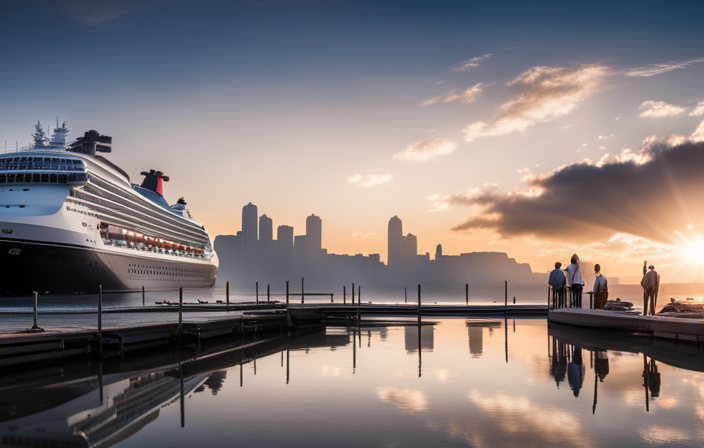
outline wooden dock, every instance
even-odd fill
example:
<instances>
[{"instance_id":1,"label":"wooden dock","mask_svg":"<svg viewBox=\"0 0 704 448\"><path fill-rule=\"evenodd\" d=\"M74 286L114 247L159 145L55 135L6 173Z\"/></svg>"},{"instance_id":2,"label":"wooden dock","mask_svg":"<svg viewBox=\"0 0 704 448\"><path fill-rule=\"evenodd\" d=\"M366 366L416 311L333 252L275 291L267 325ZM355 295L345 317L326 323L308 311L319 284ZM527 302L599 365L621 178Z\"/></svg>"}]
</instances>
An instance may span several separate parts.
<instances>
[{"instance_id":1,"label":"wooden dock","mask_svg":"<svg viewBox=\"0 0 704 448\"><path fill-rule=\"evenodd\" d=\"M334 303L292 304L288 306L280 303L226 305L222 304L191 304L183 306L182 311L195 312L221 312L221 315L196 322L185 322L175 316L173 323L102 328L102 337L98 336L98 328L72 332L25 332L0 336L0 367L37 363L62 361L70 357L101 358L121 357L128 353L148 350L154 353L188 347L200 348L204 341L221 340L245 341L254 337L283 336L291 332L299 333L323 329L326 324L361 325L364 318L399 317L418 317L419 325L422 316L471 316L542 317L548 313L547 305L476 305L466 306L429 304L420 306L408 304L338 304ZM102 313L179 312L179 306L164 305L157 306L111 309L104 309ZM91 312L79 310L76 314L87 314Z\"/></svg>"},{"instance_id":2,"label":"wooden dock","mask_svg":"<svg viewBox=\"0 0 704 448\"><path fill-rule=\"evenodd\" d=\"M567 325L600 329L623 330L652 335L657 338L698 343L704 343L704 320L658 316L645 316L614 311L596 310L573 308L562 308L564 309L551 310L548 315L548 321Z\"/></svg>"}]
</instances>

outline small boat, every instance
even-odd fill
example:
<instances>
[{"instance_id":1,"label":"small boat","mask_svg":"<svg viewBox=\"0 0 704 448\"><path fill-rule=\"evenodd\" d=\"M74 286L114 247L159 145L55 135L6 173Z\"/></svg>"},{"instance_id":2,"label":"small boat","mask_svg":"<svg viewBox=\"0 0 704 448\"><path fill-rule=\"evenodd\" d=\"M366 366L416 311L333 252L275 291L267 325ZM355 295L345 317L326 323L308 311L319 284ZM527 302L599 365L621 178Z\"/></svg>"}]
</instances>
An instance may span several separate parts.
<instances>
[{"instance_id":1,"label":"small boat","mask_svg":"<svg viewBox=\"0 0 704 448\"><path fill-rule=\"evenodd\" d=\"M658 314L660 316L688 318L704 318L704 300L701 298L690 298L692 297L678 300L673 298L670 299L670 303L666 304Z\"/></svg>"},{"instance_id":2,"label":"small boat","mask_svg":"<svg viewBox=\"0 0 704 448\"><path fill-rule=\"evenodd\" d=\"M631 302L622 301L618 298L615 300L608 300L604 306L604 310L619 311L633 311L633 303Z\"/></svg>"}]
</instances>

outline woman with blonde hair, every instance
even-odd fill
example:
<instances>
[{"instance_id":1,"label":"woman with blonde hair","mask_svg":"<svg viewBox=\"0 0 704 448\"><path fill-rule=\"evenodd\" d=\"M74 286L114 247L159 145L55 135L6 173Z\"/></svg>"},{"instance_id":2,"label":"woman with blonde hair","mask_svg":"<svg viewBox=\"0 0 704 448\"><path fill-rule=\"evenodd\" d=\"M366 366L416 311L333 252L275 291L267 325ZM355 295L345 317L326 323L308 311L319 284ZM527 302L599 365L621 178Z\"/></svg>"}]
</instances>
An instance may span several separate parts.
<instances>
[{"instance_id":1,"label":"woman with blonde hair","mask_svg":"<svg viewBox=\"0 0 704 448\"><path fill-rule=\"evenodd\" d=\"M579 262L579 258L577 254L573 254L570 265L566 269L566 275L570 290L570 294L571 306L581 308L582 289L583 289L584 282L581 276L581 271Z\"/></svg>"}]
</instances>

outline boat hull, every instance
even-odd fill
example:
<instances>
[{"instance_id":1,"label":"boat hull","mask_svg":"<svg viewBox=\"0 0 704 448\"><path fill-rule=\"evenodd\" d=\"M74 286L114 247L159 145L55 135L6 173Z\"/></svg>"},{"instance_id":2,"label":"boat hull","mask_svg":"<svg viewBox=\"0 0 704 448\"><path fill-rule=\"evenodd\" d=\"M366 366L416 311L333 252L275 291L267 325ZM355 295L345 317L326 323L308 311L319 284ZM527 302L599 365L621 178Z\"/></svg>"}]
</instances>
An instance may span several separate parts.
<instances>
[{"instance_id":1,"label":"boat hull","mask_svg":"<svg viewBox=\"0 0 704 448\"><path fill-rule=\"evenodd\" d=\"M114 251L103 251L77 245L51 243L4 238L0 238L0 294L12 295L27 294L32 292L65 294L70 293L95 293L102 284L103 290L137 290L143 287L148 290L166 290L180 287L189 288L206 288L214 285L218 268L211 263L198 260L151 256L149 253L137 252L133 254Z\"/></svg>"}]
</instances>

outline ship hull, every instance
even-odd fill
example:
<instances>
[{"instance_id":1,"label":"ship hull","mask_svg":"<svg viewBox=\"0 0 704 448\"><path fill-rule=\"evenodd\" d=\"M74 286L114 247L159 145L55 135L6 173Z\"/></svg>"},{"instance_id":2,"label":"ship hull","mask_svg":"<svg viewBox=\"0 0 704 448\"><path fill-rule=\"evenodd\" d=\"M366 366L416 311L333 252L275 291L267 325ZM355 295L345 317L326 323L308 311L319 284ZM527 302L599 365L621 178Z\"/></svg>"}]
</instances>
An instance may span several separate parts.
<instances>
[{"instance_id":1,"label":"ship hull","mask_svg":"<svg viewBox=\"0 0 704 448\"><path fill-rule=\"evenodd\" d=\"M165 259L174 257L158 257L113 251L101 251L77 245L52 243L4 238L0 238L0 294L13 295L28 294L32 292L65 294L70 293L95 293L102 284L103 290L137 290L143 287L148 290L166 290L180 287L189 288L205 288L214 286L218 267L210 263L193 260Z\"/></svg>"}]
</instances>

